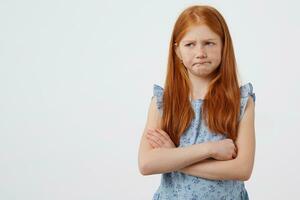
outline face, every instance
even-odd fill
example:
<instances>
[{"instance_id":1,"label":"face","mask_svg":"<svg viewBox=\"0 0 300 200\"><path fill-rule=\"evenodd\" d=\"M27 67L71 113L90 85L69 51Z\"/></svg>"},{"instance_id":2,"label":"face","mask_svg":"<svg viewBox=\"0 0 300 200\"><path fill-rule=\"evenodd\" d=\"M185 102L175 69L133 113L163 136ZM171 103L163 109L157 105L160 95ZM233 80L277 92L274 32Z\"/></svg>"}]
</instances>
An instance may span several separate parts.
<instances>
[{"instance_id":1,"label":"face","mask_svg":"<svg viewBox=\"0 0 300 200\"><path fill-rule=\"evenodd\" d=\"M217 69L221 61L222 43L221 38L215 33L206 25L199 25L193 27L187 32L179 43L175 48L176 55L182 60L184 65L188 69L188 74L204 78L208 77L215 69Z\"/></svg>"}]
</instances>

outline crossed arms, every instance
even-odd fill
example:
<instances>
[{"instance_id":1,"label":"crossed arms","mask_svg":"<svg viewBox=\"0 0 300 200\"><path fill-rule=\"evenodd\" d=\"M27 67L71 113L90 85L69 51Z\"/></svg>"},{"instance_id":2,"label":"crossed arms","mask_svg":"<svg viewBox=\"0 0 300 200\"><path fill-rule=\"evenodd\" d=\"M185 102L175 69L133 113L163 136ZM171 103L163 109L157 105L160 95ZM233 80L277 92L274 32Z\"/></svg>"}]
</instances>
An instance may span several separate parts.
<instances>
[{"instance_id":1,"label":"crossed arms","mask_svg":"<svg viewBox=\"0 0 300 200\"><path fill-rule=\"evenodd\" d=\"M211 159L213 152L210 143L204 143L192 145L187 147L169 148L152 148L146 137L146 132L149 127L160 127L159 114L156 109L156 101L154 97L151 103L149 109L147 123L141 141L138 158L140 172L144 175L156 174L177 171L191 175L214 180L240 180L244 181L249 180L253 169L255 153L255 141L254 118L254 101L250 96L243 116L239 124L238 133L235 143L238 150L237 156L233 159L223 161L219 160Z\"/></svg>"}]
</instances>

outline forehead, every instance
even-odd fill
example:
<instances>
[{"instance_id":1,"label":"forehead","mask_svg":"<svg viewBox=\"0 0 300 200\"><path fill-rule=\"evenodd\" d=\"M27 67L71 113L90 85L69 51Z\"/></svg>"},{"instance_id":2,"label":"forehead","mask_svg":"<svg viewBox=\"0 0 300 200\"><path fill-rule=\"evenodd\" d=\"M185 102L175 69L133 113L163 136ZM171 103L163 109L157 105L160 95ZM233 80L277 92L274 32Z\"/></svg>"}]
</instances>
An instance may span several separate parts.
<instances>
[{"instance_id":1,"label":"forehead","mask_svg":"<svg viewBox=\"0 0 300 200\"><path fill-rule=\"evenodd\" d=\"M198 25L190 28L187 33L183 36L182 41L184 42L188 41L201 40L219 40L220 38L217 34L210 29L207 25Z\"/></svg>"}]
</instances>

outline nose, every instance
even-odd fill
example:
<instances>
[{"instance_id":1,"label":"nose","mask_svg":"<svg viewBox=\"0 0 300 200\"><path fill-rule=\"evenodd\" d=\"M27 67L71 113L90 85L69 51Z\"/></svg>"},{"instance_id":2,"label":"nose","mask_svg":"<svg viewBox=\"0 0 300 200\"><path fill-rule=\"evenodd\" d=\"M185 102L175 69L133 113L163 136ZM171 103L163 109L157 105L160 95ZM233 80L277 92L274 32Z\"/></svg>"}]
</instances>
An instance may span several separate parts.
<instances>
[{"instance_id":1,"label":"nose","mask_svg":"<svg viewBox=\"0 0 300 200\"><path fill-rule=\"evenodd\" d=\"M204 46L200 45L199 44L198 48L195 48L196 52L195 51L196 57L201 58L206 58L207 56L206 50L205 50Z\"/></svg>"}]
</instances>

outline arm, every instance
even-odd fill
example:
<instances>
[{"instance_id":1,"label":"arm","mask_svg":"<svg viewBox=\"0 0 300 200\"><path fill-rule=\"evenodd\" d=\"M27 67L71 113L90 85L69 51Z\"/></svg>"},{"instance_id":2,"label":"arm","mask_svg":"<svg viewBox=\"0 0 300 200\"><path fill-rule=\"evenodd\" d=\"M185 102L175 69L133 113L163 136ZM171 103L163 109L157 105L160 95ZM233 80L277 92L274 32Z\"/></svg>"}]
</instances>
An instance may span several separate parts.
<instances>
[{"instance_id":1,"label":"arm","mask_svg":"<svg viewBox=\"0 0 300 200\"><path fill-rule=\"evenodd\" d=\"M238 154L236 158L232 160L223 161L211 160L207 160L191 165L179 170L181 172L191 175L214 180L240 180L245 181L249 179L251 175L254 163L255 149L255 141L254 118L254 102L251 96L248 101L243 118L239 123L238 134L236 141L236 145L238 149Z\"/></svg>"},{"instance_id":2,"label":"arm","mask_svg":"<svg viewBox=\"0 0 300 200\"><path fill-rule=\"evenodd\" d=\"M175 171L210 157L211 152L209 143L204 143L190 146L186 147L170 148L154 148L151 146L146 138L146 133L148 128L161 128L160 122L161 118L156 106L156 98L152 98L149 108L147 122L142 136L140 145L139 149L138 158L139 170L142 175L148 175Z\"/></svg>"}]
</instances>

